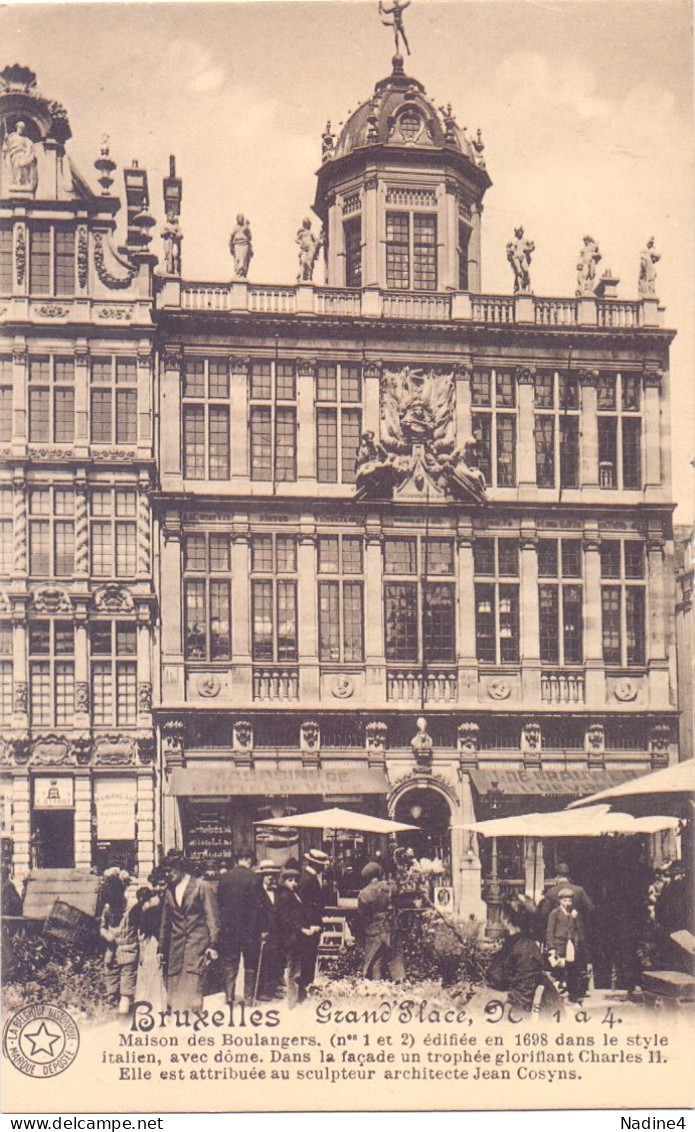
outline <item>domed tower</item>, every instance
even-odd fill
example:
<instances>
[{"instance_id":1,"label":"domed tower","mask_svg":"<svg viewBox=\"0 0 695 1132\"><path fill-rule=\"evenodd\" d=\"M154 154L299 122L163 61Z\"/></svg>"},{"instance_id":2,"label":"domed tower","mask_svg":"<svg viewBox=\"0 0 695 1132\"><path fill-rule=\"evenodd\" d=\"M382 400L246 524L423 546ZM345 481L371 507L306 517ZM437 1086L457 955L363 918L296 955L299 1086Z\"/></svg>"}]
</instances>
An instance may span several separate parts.
<instances>
[{"instance_id":1,"label":"domed tower","mask_svg":"<svg viewBox=\"0 0 695 1132\"><path fill-rule=\"evenodd\" d=\"M327 243L327 282L336 286L424 291L481 291L480 239L482 199L491 182L485 168L480 131L474 140L455 122L450 107L437 110L427 97L423 84L405 74L402 55L394 55L392 74L377 83L372 97L351 114L336 142L329 123L323 137L323 149L314 210L323 222Z\"/></svg>"}]
</instances>

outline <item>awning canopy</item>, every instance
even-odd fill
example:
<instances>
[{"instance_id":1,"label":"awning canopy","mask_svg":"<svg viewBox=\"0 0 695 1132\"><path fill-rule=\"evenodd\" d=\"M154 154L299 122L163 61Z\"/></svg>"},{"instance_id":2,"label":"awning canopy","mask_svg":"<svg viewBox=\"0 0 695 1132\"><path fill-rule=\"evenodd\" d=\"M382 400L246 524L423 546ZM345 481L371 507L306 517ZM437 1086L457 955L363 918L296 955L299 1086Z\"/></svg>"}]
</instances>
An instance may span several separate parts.
<instances>
[{"instance_id":1,"label":"awning canopy","mask_svg":"<svg viewBox=\"0 0 695 1132\"><path fill-rule=\"evenodd\" d=\"M368 795L385 795L389 789L388 781L382 771L360 766L323 767L319 769L303 767L235 767L228 764L209 764L174 768L168 786L169 795L194 798L207 797L257 796L262 797L311 796L322 798L335 798Z\"/></svg>"},{"instance_id":2,"label":"awning canopy","mask_svg":"<svg viewBox=\"0 0 695 1132\"><path fill-rule=\"evenodd\" d=\"M646 796L666 794L674 795L695 795L695 759L689 759L671 766L634 778L630 781L604 788L591 796L572 803L572 807L582 807L599 801L630 796Z\"/></svg>"},{"instance_id":3,"label":"awning canopy","mask_svg":"<svg viewBox=\"0 0 695 1132\"><path fill-rule=\"evenodd\" d=\"M478 794L484 795L496 786L503 796L554 796L559 797L582 796L619 785L637 776L641 772L634 770L611 770L580 768L536 769L507 769L477 768L469 771L472 783Z\"/></svg>"},{"instance_id":4,"label":"awning canopy","mask_svg":"<svg viewBox=\"0 0 695 1132\"><path fill-rule=\"evenodd\" d=\"M335 831L341 830L380 834L388 834L418 829L419 827L376 817L352 812L341 808L331 808L310 813L278 818L265 819L254 824L258 826L265 826L302 829L307 828Z\"/></svg>"},{"instance_id":5,"label":"awning canopy","mask_svg":"<svg viewBox=\"0 0 695 1132\"><path fill-rule=\"evenodd\" d=\"M598 805L574 811L563 810L546 813L535 813L464 824L459 828L488 837L522 837L541 838L564 837L596 837L609 834L653 834L668 829L677 829L679 822L677 818L659 815L637 818L629 814L611 812L609 805Z\"/></svg>"}]
</instances>

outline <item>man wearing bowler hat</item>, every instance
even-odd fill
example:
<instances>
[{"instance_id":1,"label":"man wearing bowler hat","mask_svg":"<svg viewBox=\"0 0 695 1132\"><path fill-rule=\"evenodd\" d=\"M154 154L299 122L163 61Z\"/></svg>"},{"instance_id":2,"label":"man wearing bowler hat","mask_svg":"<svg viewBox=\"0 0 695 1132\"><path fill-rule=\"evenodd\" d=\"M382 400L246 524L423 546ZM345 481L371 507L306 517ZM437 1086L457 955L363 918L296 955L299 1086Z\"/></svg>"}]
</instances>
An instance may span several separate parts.
<instances>
[{"instance_id":1,"label":"man wearing bowler hat","mask_svg":"<svg viewBox=\"0 0 695 1132\"><path fill-rule=\"evenodd\" d=\"M311 849L304 856L304 867L297 890L297 894L302 902L307 926L310 930L304 933L302 941L301 987L304 993L315 977L316 965L323 923L323 917L326 899L325 895L324 876L325 870L330 860L328 854L318 849Z\"/></svg>"},{"instance_id":2,"label":"man wearing bowler hat","mask_svg":"<svg viewBox=\"0 0 695 1132\"><path fill-rule=\"evenodd\" d=\"M219 925L219 909L214 889L208 882L192 875L192 867L180 850L171 850L163 860L162 867L167 876L168 886L163 899L159 946L166 985L167 1005L173 1009L192 1010L202 1008L204 976L207 965L218 957Z\"/></svg>"}]
</instances>

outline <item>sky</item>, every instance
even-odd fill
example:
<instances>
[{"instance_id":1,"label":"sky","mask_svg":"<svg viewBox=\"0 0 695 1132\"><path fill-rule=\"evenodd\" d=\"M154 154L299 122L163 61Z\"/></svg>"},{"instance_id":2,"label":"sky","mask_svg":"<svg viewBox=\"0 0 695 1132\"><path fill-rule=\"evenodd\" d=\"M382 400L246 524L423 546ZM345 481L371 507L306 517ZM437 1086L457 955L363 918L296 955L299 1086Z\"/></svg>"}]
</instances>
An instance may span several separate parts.
<instances>
[{"instance_id":1,"label":"sky","mask_svg":"<svg viewBox=\"0 0 695 1132\"><path fill-rule=\"evenodd\" d=\"M572 296L581 238L590 233L601 246L602 264L620 277L619 297L636 299L639 252L652 234L661 255L656 289L666 309L666 325L679 331L672 350L673 473L678 522L692 522L695 475L694 257L692 12L689 0L413 0L404 18L412 53L405 70L424 84L437 106L451 102L458 124L482 129L491 188L486 195L483 222L483 290L510 294L513 279L504 249L520 222L537 247L530 272L537 296ZM21 62L37 72L40 91L67 106L73 133L68 152L80 171L96 186L95 159L105 132L118 168L114 190L122 190L122 166L135 159L148 170L152 212L163 220L161 182L173 153L183 182L183 275L188 279L227 280L232 276L228 240L238 211L250 217L254 241L253 282L292 283L297 273L295 234L313 201L322 130L328 118L336 129L389 71L394 42L372 2L268 0L264 3L11 5L0 12L6 62Z\"/></svg>"}]
</instances>

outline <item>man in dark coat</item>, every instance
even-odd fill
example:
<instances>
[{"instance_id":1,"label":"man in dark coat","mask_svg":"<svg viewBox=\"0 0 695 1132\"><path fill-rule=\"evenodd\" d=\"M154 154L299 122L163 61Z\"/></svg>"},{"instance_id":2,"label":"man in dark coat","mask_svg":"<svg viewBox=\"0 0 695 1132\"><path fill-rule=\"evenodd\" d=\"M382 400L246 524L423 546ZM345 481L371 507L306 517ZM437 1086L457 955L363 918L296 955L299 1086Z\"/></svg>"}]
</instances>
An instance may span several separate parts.
<instances>
[{"instance_id":1,"label":"man in dark coat","mask_svg":"<svg viewBox=\"0 0 695 1132\"><path fill-rule=\"evenodd\" d=\"M218 895L221 923L221 952L227 1001L233 1004L241 956L244 962L244 999L249 1004L253 1002L260 941L260 881L252 870L252 853L245 849L239 852L236 866L221 876L218 885Z\"/></svg>"},{"instance_id":2,"label":"man in dark coat","mask_svg":"<svg viewBox=\"0 0 695 1132\"><path fill-rule=\"evenodd\" d=\"M324 872L330 860L329 855L319 849L312 849L304 856L305 866L298 886L297 893L303 905L309 931L303 933L301 983L304 990L314 981L317 959L323 924L323 916L326 901L324 883Z\"/></svg>"},{"instance_id":3,"label":"man in dark coat","mask_svg":"<svg viewBox=\"0 0 695 1132\"><path fill-rule=\"evenodd\" d=\"M290 1009L306 999L306 986L302 978L302 967L305 942L314 934L308 920L305 907L298 895L297 888L300 878L300 873L297 863L292 860L287 862L280 875L276 901L275 922L277 936L285 970L287 991L287 1004Z\"/></svg>"},{"instance_id":4,"label":"man in dark coat","mask_svg":"<svg viewBox=\"0 0 695 1132\"><path fill-rule=\"evenodd\" d=\"M276 922L278 890L275 886L281 869L271 860L262 860L256 870L261 882L259 897L259 926L261 946L259 954L258 983L260 1001L268 1001L278 996L278 990L282 982L283 963L280 951Z\"/></svg>"},{"instance_id":5,"label":"man in dark coat","mask_svg":"<svg viewBox=\"0 0 695 1132\"><path fill-rule=\"evenodd\" d=\"M163 972L166 984L167 1003L172 1009L187 1010L201 1009L203 1001L203 984L206 965L218 957L219 925L219 910L214 890L206 881L192 876L190 865L179 852L169 853L164 861L169 883L163 900L159 947L163 960Z\"/></svg>"},{"instance_id":6,"label":"man in dark coat","mask_svg":"<svg viewBox=\"0 0 695 1132\"><path fill-rule=\"evenodd\" d=\"M365 885L358 895L358 910L361 928L365 936L365 947L362 973L369 978L382 979L387 969L391 980L398 982L403 980L405 972L402 950L396 928L393 900L395 886L382 879L382 867L376 862L368 862L360 872Z\"/></svg>"}]
</instances>

